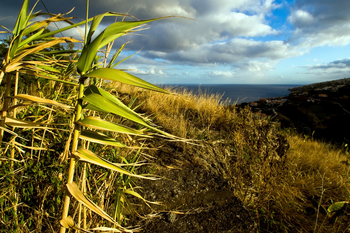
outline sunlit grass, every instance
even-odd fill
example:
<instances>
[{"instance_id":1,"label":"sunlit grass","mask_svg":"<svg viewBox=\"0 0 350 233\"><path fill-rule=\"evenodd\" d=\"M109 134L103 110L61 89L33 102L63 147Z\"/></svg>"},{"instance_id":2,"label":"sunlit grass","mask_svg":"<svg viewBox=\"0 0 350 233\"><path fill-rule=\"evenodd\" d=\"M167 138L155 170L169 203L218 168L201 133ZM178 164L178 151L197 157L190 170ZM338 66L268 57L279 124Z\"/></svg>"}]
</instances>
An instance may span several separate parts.
<instances>
[{"instance_id":1,"label":"sunlit grass","mask_svg":"<svg viewBox=\"0 0 350 233\"><path fill-rule=\"evenodd\" d=\"M154 113L154 122L179 136L199 139L198 135L205 132L207 141L213 141L216 135L218 139L224 139L226 149L230 143L235 146L235 153L243 157L250 153L251 158L258 158L258 163L251 159L248 163L243 159L233 164L226 160L227 164L221 172L222 176L229 174L237 176L231 182L235 189L236 194L253 212L258 219L262 230L273 231L297 229L297 232L307 232L316 230L318 232L341 232L349 226L347 222L348 216L339 216L334 222L334 216L327 212L327 208L334 202L350 200L350 178L349 155L329 144L310 139L291 133L282 132L276 124L265 119L256 119L246 110L238 112L237 108L220 105L221 96L205 94L198 96L186 90L169 89L176 95L165 95L158 93L151 93L122 85L114 88L125 99L131 98L126 93L139 98L141 112ZM271 143L271 149L268 142L273 143L273 139L276 134L284 135L290 147L282 159L259 160L259 155L276 154ZM253 171L258 172L258 176L254 177L248 182L244 179L243 175L249 175Z\"/></svg>"}]
</instances>

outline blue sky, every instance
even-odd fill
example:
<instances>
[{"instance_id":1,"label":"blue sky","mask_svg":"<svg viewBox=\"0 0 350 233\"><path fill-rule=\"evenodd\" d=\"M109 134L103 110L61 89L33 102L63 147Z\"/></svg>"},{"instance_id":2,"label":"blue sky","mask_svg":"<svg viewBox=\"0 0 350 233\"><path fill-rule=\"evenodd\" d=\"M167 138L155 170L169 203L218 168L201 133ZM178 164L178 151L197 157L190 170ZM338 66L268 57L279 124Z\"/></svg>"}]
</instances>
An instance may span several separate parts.
<instances>
[{"instance_id":1,"label":"blue sky","mask_svg":"<svg viewBox=\"0 0 350 233\"><path fill-rule=\"evenodd\" d=\"M139 53L120 65L120 68L134 69L134 74L149 81L159 84L220 84L306 84L350 77L349 73L350 69L350 15L348 11L350 7L350 1L340 0L219 0L90 0L90 16L108 11L112 11L124 13L130 10L130 14L142 19L171 15L185 16L197 20L192 20L177 18L169 19L149 24L150 28L138 35L124 37L115 43L115 50L122 42L131 41L127 46L122 56L126 56L142 49ZM84 18L85 4L83 0L42 0L51 13L64 13L76 7L70 15ZM7 17L1 20L0 24L12 28L23 0L1 0L0 18ZM79 38L77 31L69 31L64 35ZM45 11L41 1L35 9ZM104 21L104 25L111 23L114 19ZM103 24L99 31L103 30ZM37 1L33 0L32 5Z\"/></svg>"}]
</instances>

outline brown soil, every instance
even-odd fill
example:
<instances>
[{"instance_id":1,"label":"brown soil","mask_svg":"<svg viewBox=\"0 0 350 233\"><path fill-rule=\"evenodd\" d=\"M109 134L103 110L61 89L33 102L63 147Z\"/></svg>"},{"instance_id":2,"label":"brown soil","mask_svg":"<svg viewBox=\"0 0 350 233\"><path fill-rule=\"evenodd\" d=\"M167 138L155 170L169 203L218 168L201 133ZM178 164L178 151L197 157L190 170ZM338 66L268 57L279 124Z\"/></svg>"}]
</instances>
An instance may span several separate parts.
<instances>
[{"instance_id":1,"label":"brown soil","mask_svg":"<svg viewBox=\"0 0 350 233\"><path fill-rule=\"evenodd\" d=\"M213 146L207 145L204 147L191 147L184 149L175 145L177 143L170 143L163 149L158 150L151 156L157 156L156 163L161 165L154 166L152 172L164 178L156 181L142 180L138 183L143 189L144 197L149 201L157 201L162 203L162 205L152 205L153 210L144 205L136 209L138 213L146 217L143 219L139 218L130 220L131 225L139 224L142 228L142 232L250 232L254 231L254 222L249 213L238 199L234 195L231 186L223 176L218 173L215 168L218 161L209 161L205 158L211 158L220 157L220 154L212 154L216 151ZM207 154L199 160L198 154Z\"/></svg>"}]
</instances>

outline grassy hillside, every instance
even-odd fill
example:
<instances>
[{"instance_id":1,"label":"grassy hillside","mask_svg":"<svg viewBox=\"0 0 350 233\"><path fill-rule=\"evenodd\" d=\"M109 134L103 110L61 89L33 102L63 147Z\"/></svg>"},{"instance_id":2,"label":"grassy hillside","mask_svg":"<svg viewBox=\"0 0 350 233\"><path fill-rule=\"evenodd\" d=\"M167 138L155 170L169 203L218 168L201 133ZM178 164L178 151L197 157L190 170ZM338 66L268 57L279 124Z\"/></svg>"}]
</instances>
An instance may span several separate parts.
<instances>
[{"instance_id":1,"label":"grassy hillside","mask_svg":"<svg viewBox=\"0 0 350 233\"><path fill-rule=\"evenodd\" d=\"M292 130L281 130L278 123L246 109L220 105L220 96L203 94L197 97L186 91L164 90L115 67L125 60L118 58L126 43L115 51L112 59L108 60L114 40L125 34L138 32L144 23L168 17L139 21L131 17L129 22L123 20L130 15L110 12L98 15L76 24L64 15L49 14L44 20L42 14L28 9L29 0L24 0L13 31L1 32L9 34L0 67L0 226L2 232L131 232L139 230L145 232L343 232L349 231L349 187L350 183L348 146L340 148L295 135ZM88 27L88 21L92 22L82 41L54 35L84 24ZM108 25L101 33L96 30L102 19L113 16L124 19ZM70 26L50 32L46 29L52 22L66 21ZM83 42L82 50L74 50L75 44ZM70 43L66 49L59 43ZM100 63L101 53L105 60Z\"/></svg>"},{"instance_id":2,"label":"grassy hillside","mask_svg":"<svg viewBox=\"0 0 350 233\"><path fill-rule=\"evenodd\" d=\"M138 106L137 111L152 119L163 130L183 138L192 139L189 143L171 140L166 141L157 139L137 140L132 144L143 145L142 154L134 149L120 149L116 150L109 146L95 147L100 154L113 161L118 161L123 155L130 163L137 154L138 161L146 161L152 164L134 171L138 173L150 172L165 177L165 181L177 180L176 185L168 185L164 180L156 181L132 180L143 189L142 195L151 202L160 201L162 205L149 204L151 208L129 195L129 200L139 204L129 209L126 204L123 213L130 221L123 219L124 225L144 224L146 230L152 228L154 233L181 226L175 220L170 227L158 219L156 223L139 219L131 209L145 215L153 213L177 213L173 216L189 215L194 222L203 222L198 217L207 215L221 212L240 207L241 215L246 216L246 222L241 222L241 232L248 228L263 232L296 232L345 232L349 227L349 210L346 205L338 211L327 213L327 208L333 203L341 201L349 201L349 157L345 151L335 148L331 145L294 135L292 131L280 130L278 124L269 120L253 117L249 111L237 109L233 106L218 105L221 96L204 94L198 97L185 91L172 95L151 92L114 83L109 85L109 91L117 95L128 105L131 101L133 106ZM21 232L47 232L51 229L57 229L63 195L65 176L61 177L68 164L64 161L65 147L64 142L69 136L69 126L66 131L51 129L20 130L16 131L27 138L33 138L31 142L22 141L28 148L17 149L15 160L7 159L10 154L9 146L3 146L1 152L1 209L2 229L17 229ZM115 179L124 179L115 173L90 165L87 176L94 186L88 188L89 196L112 214L117 191L120 184ZM21 119L44 118L47 122L66 123L65 112L51 110L39 105L22 109L17 113ZM15 206L9 192L12 185L16 186L18 200ZM93 226L109 224L94 216L87 225ZM217 218L226 225L233 221L216 214ZM14 218L14 208L20 215ZM191 232L190 228L175 228ZM124 143L128 143L128 137L124 137ZM194 184L189 190L188 183ZM80 162L79 171L84 166ZM43 150L32 150L39 147ZM190 177L198 177L194 181ZM195 209L200 215L194 214Z\"/></svg>"},{"instance_id":3,"label":"grassy hillside","mask_svg":"<svg viewBox=\"0 0 350 233\"><path fill-rule=\"evenodd\" d=\"M296 229L301 232L342 232L349 228L349 209L345 204L340 211L332 212L326 211L334 202L349 201L350 173L349 156L346 150L342 150L331 145L297 135L291 130L281 130L276 123L264 118L260 119L255 117L248 111L218 105L221 96L201 94L198 98L185 90L176 95L164 95L141 90L137 88L132 88L122 85L114 90L127 100L129 96L122 93L129 93L141 103L140 111L149 114L154 113L154 122L161 126L167 131L179 136L195 140L200 146L189 144L177 143L175 153L183 152L177 159L183 161L205 167L224 178L233 188L232 192L250 209L252 216L262 231L292 231ZM152 153L162 161L170 159L156 153ZM163 143L156 144L160 146L169 146ZM178 162L167 162L172 165Z\"/></svg>"}]
</instances>

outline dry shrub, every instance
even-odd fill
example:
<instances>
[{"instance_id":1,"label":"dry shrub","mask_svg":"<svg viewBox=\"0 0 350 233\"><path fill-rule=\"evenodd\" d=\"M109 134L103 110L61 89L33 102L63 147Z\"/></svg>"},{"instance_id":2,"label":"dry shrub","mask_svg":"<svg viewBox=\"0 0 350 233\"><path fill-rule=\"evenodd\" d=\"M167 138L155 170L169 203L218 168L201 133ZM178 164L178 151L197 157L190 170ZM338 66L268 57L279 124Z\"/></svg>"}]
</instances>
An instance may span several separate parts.
<instances>
[{"instance_id":1,"label":"dry shrub","mask_svg":"<svg viewBox=\"0 0 350 233\"><path fill-rule=\"evenodd\" d=\"M346 162L350 158L340 150L331 145L311 139L306 140L298 136L289 136L290 149L287 154L288 160L288 176L285 177L282 187L294 191L290 193L280 192L290 201L285 203L280 210L286 213L295 211L290 217L294 224L305 231L316 230L319 232L341 232L349 226L348 223L349 219L346 215L342 216L332 216L326 213L325 209L329 207L332 202L345 201L350 201L350 180L349 167ZM289 208L288 203L291 203L294 208Z\"/></svg>"}]
</instances>

